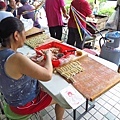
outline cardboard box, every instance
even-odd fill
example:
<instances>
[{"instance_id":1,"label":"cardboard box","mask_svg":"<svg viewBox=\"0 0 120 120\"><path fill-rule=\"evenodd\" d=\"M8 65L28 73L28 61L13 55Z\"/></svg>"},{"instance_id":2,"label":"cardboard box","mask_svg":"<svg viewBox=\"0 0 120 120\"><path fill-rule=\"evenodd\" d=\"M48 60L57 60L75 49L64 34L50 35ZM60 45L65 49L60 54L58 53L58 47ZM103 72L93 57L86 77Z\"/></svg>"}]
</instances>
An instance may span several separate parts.
<instances>
[{"instance_id":1,"label":"cardboard box","mask_svg":"<svg viewBox=\"0 0 120 120\"><path fill-rule=\"evenodd\" d=\"M89 32L93 34L99 31L100 31L104 30L105 28L106 21L108 20L108 17L103 15L95 15L95 19L89 18L86 19L86 21L92 25L95 25L97 30L99 30L97 31L93 30L90 26L86 25L88 26L86 27Z\"/></svg>"}]
</instances>

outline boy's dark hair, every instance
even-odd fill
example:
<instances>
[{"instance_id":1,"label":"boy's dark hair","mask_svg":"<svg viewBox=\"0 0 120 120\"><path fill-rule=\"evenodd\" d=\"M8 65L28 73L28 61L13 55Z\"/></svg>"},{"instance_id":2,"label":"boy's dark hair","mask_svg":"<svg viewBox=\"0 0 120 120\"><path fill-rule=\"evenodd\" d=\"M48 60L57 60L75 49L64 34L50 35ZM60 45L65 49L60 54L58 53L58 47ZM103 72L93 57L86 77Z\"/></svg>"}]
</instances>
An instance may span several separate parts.
<instances>
[{"instance_id":1,"label":"boy's dark hair","mask_svg":"<svg viewBox=\"0 0 120 120\"><path fill-rule=\"evenodd\" d=\"M1 1L0 2L0 10L1 10L6 7L6 6L5 2Z\"/></svg>"},{"instance_id":2,"label":"boy's dark hair","mask_svg":"<svg viewBox=\"0 0 120 120\"><path fill-rule=\"evenodd\" d=\"M20 2L24 5L28 0L21 0Z\"/></svg>"}]
</instances>

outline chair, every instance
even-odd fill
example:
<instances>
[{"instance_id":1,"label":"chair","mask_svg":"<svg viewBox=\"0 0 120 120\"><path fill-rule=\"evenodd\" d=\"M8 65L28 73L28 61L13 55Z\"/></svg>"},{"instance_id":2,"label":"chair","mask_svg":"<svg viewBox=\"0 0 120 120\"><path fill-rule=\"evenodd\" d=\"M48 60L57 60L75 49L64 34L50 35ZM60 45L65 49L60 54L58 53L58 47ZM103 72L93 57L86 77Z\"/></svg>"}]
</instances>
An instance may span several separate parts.
<instances>
[{"instance_id":1,"label":"chair","mask_svg":"<svg viewBox=\"0 0 120 120\"><path fill-rule=\"evenodd\" d=\"M3 115L4 114L7 118L7 120L28 120L29 118L29 120L33 118L34 116L34 120L41 120L41 118L38 114L37 116L37 112L36 114L26 115L19 115L11 111L10 107L9 106L5 101L3 96L0 92L0 107Z\"/></svg>"},{"instance_id":2,"label":"chair","mask_svg":"<svg viewBox=\"0 0 120 120\"><path fill-rule=\"evenodd\" d=\"M94 36L90 37L92 36L87 36L86 35L85 40L83 44L90 43L92 43L92 47L91 45L92 49L94 49L96 38L95 34Z\"/></svg>"},{"instance_id":3,"label":"chair","mask_svg":"<svg viewBox=\"0 0 120 120\"><path fill-rule=\"evenodd\" d=\"M83 42L83 47L84 49L84 44L89 43L91 43L91 47L93 50L95 46L96 36L94 34L91 38L91 36L86 36L84 41ZM65 43L67 41L68 33L68 29L67 24L64 24L62 34L62 38Z\"/></svg>"},{"instance_id":4,"label":"chair","mask_svg":"<svg viewBox=\"0 0 120 120\"><path fill-rule=\"evenodd\" d=\"M83 49L84 51L93 55L98 56L98 54L95 50L94 51L95 47L96 36L94 35L95 36L90 37L92 36L86 36L84 41L83 42ZM87 47L85 45L86 43L90 43L91 44L92 42L92 45L91 45Z\"/></svg>"}]
</instances>

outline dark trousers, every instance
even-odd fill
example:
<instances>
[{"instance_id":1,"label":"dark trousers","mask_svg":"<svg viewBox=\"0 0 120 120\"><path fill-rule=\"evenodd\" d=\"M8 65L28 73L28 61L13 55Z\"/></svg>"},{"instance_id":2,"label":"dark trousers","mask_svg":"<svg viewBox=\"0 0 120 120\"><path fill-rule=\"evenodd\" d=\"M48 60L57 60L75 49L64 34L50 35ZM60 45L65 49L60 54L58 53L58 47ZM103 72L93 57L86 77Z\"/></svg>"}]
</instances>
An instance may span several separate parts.
<instances>
[{"instance_id":1,"label":"dark trousers","mask_svg":"<svg viewBox=\"0 0 120 120\"><path fill-rule=\"evenodd\" d=\"M62 34L62 26L56 26L54 27L49 27L49 30L51 37L55 38L59 40L61 40Z\"/></svg>"},{"instance_id":2,"label":"dark trousers","mask_svg":"<svg viewBox=\"0 0 120 120\"><path fill-rule=\"evenodd\" d=\"M81 30L81 34L82 34L83 41L81 40L80 35L77 28L73 28L69 27L68 30L69 28L68 37L67 44L69 44L73 46L75 45L77 48L82 49L83 49L84 45L84 43L85 35L83 30Z\"/></svg>"}]
</instances>

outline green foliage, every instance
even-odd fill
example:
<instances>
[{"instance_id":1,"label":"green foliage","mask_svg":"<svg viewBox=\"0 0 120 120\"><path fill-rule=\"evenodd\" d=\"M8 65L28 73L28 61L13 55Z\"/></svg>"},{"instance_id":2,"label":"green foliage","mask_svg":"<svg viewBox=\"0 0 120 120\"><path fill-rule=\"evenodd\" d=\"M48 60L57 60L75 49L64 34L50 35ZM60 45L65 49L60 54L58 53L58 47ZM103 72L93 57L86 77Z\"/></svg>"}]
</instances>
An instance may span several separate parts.
<instances>
[{"instance_id":1,"label":"green foliage","mask_svg":"<svg viewBox=\"0 0 120 120\"><path fill-rule=\"evenodd\" d=\"M66 5L65 7L68 14L69 14L70 6L71 5Z\"/></svg>"},{"instance_id":2,"label":"green foliage","mask_svg":"<svg viewBox=\"0 0 120 120\"><path fill-rule=\"evenodd\" d=\"M100 15L105 15L109 16L113 13L114 9L113 6L112 8L108 8L104 9L106 8L100 10L98 13Z\"/></svg>"},{"instance_id":3,"label":"green foliage","mask_svg":"<svg viewBox=\"0 0 120 120\"><path fill-rule=\"evenodd\" d=\"M108 8L104 9L106 8L100 10L98 13L100 15L105 15L109 16L113 13L114 9L113 6L112 8ZM65 0L66 4L66 8L68 12L69 11L69 7L72 0ZM88 1L90 4L93 9L93 5L95 1L96 0L88 0ZM101 3L108 1L106 0L97 0Z\"/></svg>"},{"instance_id":4,"label":"green foliage","mask_svg":"<svg viewBox=\"0 0 120 120\"><path fill-rule=\"evenodd\" d=\"M100 2L98 3L106 2L108 0L97 0ZM88 0L89 3L95 3L95 0Z\"/></svg>"},{"instance_id":5,"label":"green foliage","mask_svg":"<svg viewBox=\"0 0 120 120\"><path fill-rule=\"evenodd\" d=\"M96 1L94 0L88 0L89 3L94 3ZM106 0L98 0L100 3L108 1Z\"/></svg>"},{"instance_id":6,"label":"green foliage","mask_svg":"<svg viewBox=\"0 0 120 120\"><path fill-rule=\"evenodd\" d=\"M72 0L65 0L65 3L68 5L70 5Z\"/></svg>"},{"instance_id":7,"label":"green foliage","mask_svg":"<svg viewBox=\"0 0 120 120\"><path fill-rule=\"evenodd\" d=\"M68 6L70 4L72 0L65 0L65 2ZM95 0L88 0L89 3L94 3ZM100 3L108 1L106 0L98 0Z\"/></svg>"}]
</instances>

